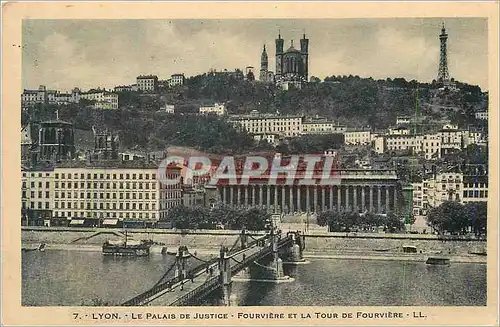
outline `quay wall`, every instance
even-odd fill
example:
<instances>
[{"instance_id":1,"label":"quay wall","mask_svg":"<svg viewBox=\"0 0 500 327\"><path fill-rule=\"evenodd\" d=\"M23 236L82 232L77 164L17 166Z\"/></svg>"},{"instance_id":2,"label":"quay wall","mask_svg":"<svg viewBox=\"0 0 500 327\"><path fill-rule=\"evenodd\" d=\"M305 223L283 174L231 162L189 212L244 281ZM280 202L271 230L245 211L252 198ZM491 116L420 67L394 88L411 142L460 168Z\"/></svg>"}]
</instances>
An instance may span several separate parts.
<instances>
[{"instance_id":1,"label":"quay wall","mask_svg":"<svg viewBox=\"0 0 500 327\"><path fill-rule=\"evenodd\" d=\"M486 240L452 238L446 239L439 238L435 235L407 234L386 234L368 233L364 234L328 233L305 232L305 253L348 253L387 252L391 253L401 252L403 246L415 246L418 252L427 253L439 253L457 255L465 255L471 252L480 252L486 248ZM80 245L102 245L103 241L123 239L119 236L124 230L116 229L76 228L60 227L23 227L21 236L23 244L45 243L50 244L70 244L74 247ZM205 230L184 232L172 230L134 230L127 231L129 237L135 239L152 239L157 242L163 242L169 248L176 248L181 245L185 245L193 249L217 249L222 245L231 247L239 236L239 231L216 230L210 231ZM263 232L251 233L256 236L265 234Z\"/></svg>"}]
</instances>

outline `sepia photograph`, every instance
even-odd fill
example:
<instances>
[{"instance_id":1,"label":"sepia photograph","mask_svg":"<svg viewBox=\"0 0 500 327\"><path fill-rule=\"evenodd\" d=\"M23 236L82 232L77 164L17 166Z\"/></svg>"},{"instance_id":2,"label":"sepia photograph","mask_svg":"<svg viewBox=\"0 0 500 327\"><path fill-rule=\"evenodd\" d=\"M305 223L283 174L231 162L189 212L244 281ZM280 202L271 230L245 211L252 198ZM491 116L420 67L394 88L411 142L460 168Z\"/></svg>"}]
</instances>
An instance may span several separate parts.
<instances>
[{"instance_id":1,"label":"sepia photograph","mask_svg":"<svg viewBox=\"0 0 500 327\"><path fill-rule=\"evenodd\" d=\"M3 224L2 248L10 230L17 244L2 261L4 276L8 258L17 265L19 299L22 310L55 307L80 308L62 313L65 323L226 323L332 324L347 318L352 323L406 322L428 324L430 313L413 307L479 310L496 307L498 292L498 202L496 161L498 104L498 73L490 64L499 44L492 44L492 20L484 15L448 15L301 17L214 17L184 14L177 17L103 17L97 9L95 17L23 16L19 21L19 44L6 44L18 54L18 82L8 93L16 107L8 107L18 134L9 143L12 170L1 169L14 183L4 184L2 206L10 206L8 232ZM498 308L485 316L498 323ZM10 124L3 105L2 124ZM368 307L389 307L373 311Z\"/></svg>"}]
</instances>

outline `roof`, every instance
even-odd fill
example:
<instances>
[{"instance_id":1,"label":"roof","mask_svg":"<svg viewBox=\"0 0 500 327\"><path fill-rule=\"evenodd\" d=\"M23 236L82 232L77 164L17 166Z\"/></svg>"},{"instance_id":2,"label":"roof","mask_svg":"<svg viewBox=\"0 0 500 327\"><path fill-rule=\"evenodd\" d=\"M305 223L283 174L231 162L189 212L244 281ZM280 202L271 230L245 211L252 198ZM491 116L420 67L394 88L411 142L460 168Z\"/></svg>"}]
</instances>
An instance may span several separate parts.
<instances>
[{"instance_id":1,"label":"roof","mask_svg":"<svg viewBox=\"0 0 500 327\"><path fill-rule=\"evenodd\" d=\"M40 124L59 124L68 125L72 125L72 123L64 121L57 119L55 120L50 120L41 122Z\"/></svg>"},{"instance_id":2,"label":"roof","mask_svg":"<svg viewBox=\"0 0 500 327\"><path fill-rule=\"evenodd\" d=\"M138 78L136 79L149 79L154 78L152 79L157 79L159 78L155 75L140 75L136 77Z\"/></svg>"},{"instance_id":3,"label":"roof","mask_svg":"<svg viewBox=\"0 0 500 327\"><path fill-rule=\"evenodd\" d=\"M291 46L287 49L285 53L300 53L300 51L294 48L293 45Z\"/></svg>"}]
</instances>

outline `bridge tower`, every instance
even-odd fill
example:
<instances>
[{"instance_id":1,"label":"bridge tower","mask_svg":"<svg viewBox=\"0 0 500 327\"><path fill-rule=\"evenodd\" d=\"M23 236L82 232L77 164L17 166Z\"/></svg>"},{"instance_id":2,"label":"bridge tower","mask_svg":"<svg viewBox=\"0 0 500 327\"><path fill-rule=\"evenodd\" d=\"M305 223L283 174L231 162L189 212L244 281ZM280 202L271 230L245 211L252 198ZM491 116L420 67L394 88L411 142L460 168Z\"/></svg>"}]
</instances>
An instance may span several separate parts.
<instances>
[{"instance_id":1,"label":"bridge tower","mask_svg":"<svg viewBox=\"0 0 500 327\"><path fill-rule=\"evenodd\" d=\"M222 245L220 252L219 268L220 272L219 280L221 285L221 291L220 304L223 306L231 306L231 289L232 284L231 273L230 256L228 256L228 248Z\"/></svg>"},{"instance_id":2,"label":"bridge tower","mask_svg":"<svg viewBox=\"0 0 500 327\"><path fill-rule=\"evenodd\" d=\"M279 253L278 242L280 237L280 233L278 232L276 228L272 228L270 233L270 237L272 249L273 262L272 260L271 266L273 269L274 273L273 277L275 278L273 279L280 279L284 277L283 267L283 263L281 258L279 257Z\"/></svg>"},{"instance_id":3,"label":"bridge tower","mask_svg":"<svg viewBox=\"0 0 500 327\"><path fill-rule=\"evenodd\" d=\"M179 277L181 281L187 278L186 264L189 257L189 255L186 250L188 250L186 246L179 246L178 251L176 257L176 263L175 278Z\"/></svg>"},{"instance_id":4,"label":"bridge tower","mask_svg":"<svg viewBox=\"0 0 500 327\"><path fill-rule=\"evenodd\" d=\"M246 249L248 245L248 234L247 234L245 229L242 229L240 236L241 247L242 249Z\"/></svg>"}]
</instances>

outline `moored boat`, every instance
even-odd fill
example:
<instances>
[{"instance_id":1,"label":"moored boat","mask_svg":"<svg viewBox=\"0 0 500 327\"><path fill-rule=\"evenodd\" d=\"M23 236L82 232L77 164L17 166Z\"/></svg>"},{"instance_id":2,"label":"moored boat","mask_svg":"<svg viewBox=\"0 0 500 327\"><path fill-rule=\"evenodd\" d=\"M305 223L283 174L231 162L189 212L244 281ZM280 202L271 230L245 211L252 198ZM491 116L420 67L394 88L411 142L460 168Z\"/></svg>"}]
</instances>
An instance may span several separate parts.
<instances>
[{"instance_id":1,"label":"moored boat","mask_svg":"<svg viewBox=\"0 0 500 327\"><path fill-rule=\"evenodd\" d=\"M450 259L446 258L434 257L429 257L426 262L426 264L439 265L449 265L450 263Z\"/></svg>"},{"instance_id":2,"label":"moored boat","mask_svg":"<svg viewBox=\"0 0 500 327\"><path fill-rule=\"evenodd\" d=\"M149 256L150 252L150 249L152 245L151 241L145 241L129 240L127 237L127 233L125 233L125 241L120 240L118 241L109 240L104 243L102 247L102 251L103 255L131 256Z\"/></svg>"}]
</instances>

